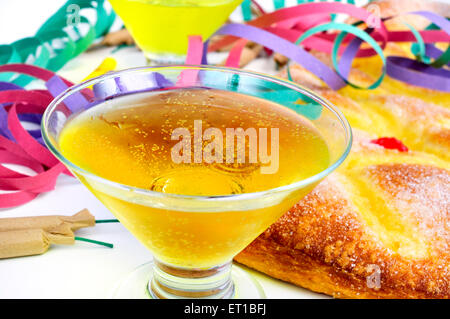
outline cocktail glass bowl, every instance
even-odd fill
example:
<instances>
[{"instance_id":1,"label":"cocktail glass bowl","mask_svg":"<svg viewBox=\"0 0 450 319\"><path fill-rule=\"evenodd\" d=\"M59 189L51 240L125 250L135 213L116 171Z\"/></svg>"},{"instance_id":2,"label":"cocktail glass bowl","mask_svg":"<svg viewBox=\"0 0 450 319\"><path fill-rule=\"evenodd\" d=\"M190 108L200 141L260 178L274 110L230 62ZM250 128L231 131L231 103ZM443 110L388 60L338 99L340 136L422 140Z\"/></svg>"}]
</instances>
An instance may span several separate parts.
<instances>
[{"instance_id":1,"label":"cocktail glass bowl","mask_svg":"<svg viewBox=\"0 0 450 319\"><path fill-rule=\"evenodd\" d=\"M143 52L150 64L165 64L184 63L188 42L188 35L201 35L205 41L223 24L234 9L240 4L243 0L109 0L114 10L119 15L139 47Z\"/></svg>"},{"instance_id":2,"label":"cocktail glass bowl","mask_svg":"<svg viewBox=\"0 0 450 319\"><path fill-rule=\"evenodd\" d=\"M263 296L261 290L243 270L233 271L232 259L237 254L318 184L324 178L341 164L350 151L352 136L348 122L337 108L311 91L289 81L267 75L222 67L198 66L165 66L136 68L107 74L87 81L70 88L54 99L45 112L42 123L43 138L50 151L119 219L121 223L151 251L155 262L140 267L121 284L115 295L121 297L142 297L146 295L157 298L255 298ZM145 92L169 92L180 88L217 89L223 92L232 92L276 103L297 113L309 121L322 136L328 147L329 165L317 174L290 184L257 192L215 196L194 196L158 192L122 184L103 178L71 161L64 156L59 143L60 133L72 119L106 101ZM302 159L298 158L298 169L302 169Z\"/></svg>"}]
</instances>

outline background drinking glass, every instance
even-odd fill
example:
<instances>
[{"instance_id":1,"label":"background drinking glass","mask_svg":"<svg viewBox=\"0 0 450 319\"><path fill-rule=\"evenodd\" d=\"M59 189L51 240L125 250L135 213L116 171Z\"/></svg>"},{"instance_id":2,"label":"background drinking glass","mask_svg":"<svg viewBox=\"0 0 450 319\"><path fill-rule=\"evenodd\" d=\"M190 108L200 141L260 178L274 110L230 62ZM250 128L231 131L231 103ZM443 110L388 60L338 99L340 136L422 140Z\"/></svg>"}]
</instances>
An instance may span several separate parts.
<instances>
[{"instance_id":1,"label":"background drinking glass","mask_svg":"<svg viewBox=\"0 0 450 319\"><path fill-rule=\"evenodd\" d=\"M183 63L187 52L188 36L193 35L201 35L204 40L210 36L223 24L234 9L240 4L243 0L109 0L114 10L120 16L128 30L146 57L149 63Z\"/></svg>"}]
</instances>

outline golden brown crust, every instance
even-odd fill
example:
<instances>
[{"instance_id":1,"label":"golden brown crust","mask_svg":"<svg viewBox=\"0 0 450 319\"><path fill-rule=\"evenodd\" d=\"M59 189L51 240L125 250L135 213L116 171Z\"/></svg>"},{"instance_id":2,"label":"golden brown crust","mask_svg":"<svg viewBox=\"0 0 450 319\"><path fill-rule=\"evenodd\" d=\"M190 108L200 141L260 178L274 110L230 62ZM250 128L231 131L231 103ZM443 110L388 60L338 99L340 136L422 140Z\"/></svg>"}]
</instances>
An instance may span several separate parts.
<instances>
[{"instance_id":1,"label":"golden brown crust","mask_svg":"<svg viewBox=\"0 0 450 319\"><path fill-rule=\"evenodd\" d=\"M235 260L276 278L322 293L341 298L450 298L450 108L450 94L409 85L387 77L376 90L358 90L348 86L338 91L331 90L318 78L299 65L290 65L290 72L294 81L316 91L341 109L353 128L356 138L350 155L337 171L331 175L237 256ZM381 0L370 3L377 6L382 17L387 17L408 11L429 10L445 16L449 14L450 5L422 1L398 0ZM381 63L377 57L355 59L349 78L351 82L366 87L375 82L380 73ZM401 140L411 151L405 153L385 149L369 141L378 136L392 136ZM430 23L415 16L402 16L402 20L396 19L387 22L390 29L406 29L403 20L419 28ZM389 43L384 51L386 55L409 56L409 52L400 45ZM323 53L313 52L322 62L331 65L331 58ZM279 76L288 77L285 69Z\"/></svg>"},{"instance_id":2,"label":"golden brown crust","mask_svg":"<svg viewBox=\"0 0 450 319\"><path fill-rule=\"evenodd\" d=\"M397 151L389 151L370 143L366 140L359 140L349 163L360 162L357 156L373 157L369 164L360 166L349 165L330 176L236 257L236 261L275 277L315 291L341 298L450 298L449 252L450 234L448 223L450 207L450 172L444 168L423 164L429 157L417 153L401 154ZM363 196L370 199L362 207L354 188L365 189ZM379 289L373 282L376 271L380 271ZM394 162L386 154L397 158L399 162L412 162L407 164ZM376 211L383 206L384 212Z\"/></svg>"}]
</instances>

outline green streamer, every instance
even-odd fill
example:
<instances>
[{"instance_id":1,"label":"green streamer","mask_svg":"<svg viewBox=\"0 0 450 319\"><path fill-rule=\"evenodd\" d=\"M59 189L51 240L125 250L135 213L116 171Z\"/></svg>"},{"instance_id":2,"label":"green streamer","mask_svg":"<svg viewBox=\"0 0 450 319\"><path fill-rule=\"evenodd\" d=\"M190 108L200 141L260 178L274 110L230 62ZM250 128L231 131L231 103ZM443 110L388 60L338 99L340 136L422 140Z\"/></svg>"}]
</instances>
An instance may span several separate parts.
<instances>
[{"instance_id":1,"label":"green streamer","mask_svg":"<svg viewBox=\"0 0 450 319\"><path fill-rule=\"evenodd\" d=\"M116 219L106 219L102 220L96 220L95 223L120 223L120 221Z\"/></svg>"},{"instance_id":2,"label":"green streamer","mask_svg":"<svg viewBox=\"0 0 450 319\"><path fill-rule=\"evenodd\" d=\"M421 62L429 64L431 59L430 58L426 56L426 50L425 43L422 37L418 31L412 26L409 24L405 22L403 22L410 30L413 34L416 39L416 44L415 42L417 50L416 55L416 59Z\"/></svg>"},{"instance_id":3,"label":"green streamer","mask_svg":"<svg viewBox=\"0 0 450 319\"><path fill-rule=\"evenodd\" d=\"M241 3L241 8L243 16L244 21L248 21L252 19L251 8L251 0L244 0L242 4Z\"/></svg>"},{"instance_id":4,"label":"green streamer","mask_svg":"<svg viewBox=\"0 0 450 319\"><path fill-rule=\"evenodd\" d=\"M99 241L94 240L81 237L75 237L75 240L82 241L95 244L104 246L109 248L113 248L114 246L113 244Z\"/></svg>"},{"instance_id":5,"label":"green streamer","mask_svg":"<svg viewBox=\"0 0 450 319\"><path fill-rule=\"evenodd\" d=\"M11 46L15 51L19 55L21 62L45 68L49 62L50 54L47 48L42 43L38 38L34 37L29 37L17 41L11 44ZM13 83L23 87L35 79L30 76L25 75L21 75L12 81Z\"/></svg>"},{"instance_id":6,"label":"green streamer","mask_svg":"<svg viewBox=\"0 0 450 319\"><path fill-rule=\"evenodd\" d=\"M432 59L427 56L424 59L422 56L422 62L426 63L433 67L438 68L440 68L450 62L450 45L448 45L446 51L439 57L432 62L431 61ZM421 45L419 41L421 40L423 43L423 40L419 32L419 36L415 36L419 43L413 43L411 46L411 52L415 55L417 59L419 59L422 52L421 49L422 51ZM439 30L439 27L432 23L426 27L425 30ZM411 26L409 26L411 30L415 29ZM446 19L450 21L450 18Z\"/></svg>"},{"instance_id":7,"label":"green streamer","mask_svg":"<svg viewBox=\"0 0 450 319\"><path fill-rule=\"evenodd\" d=\"M351 33L356 36L368 43L376 52L380 57L383 64L382 69L382 73L378 79L371 85L367 89L373 89L377 88L382 82L386 74L386 59L383 50L373 38L366 32L360 29L353 25L350 25L339 23L332 22L324 26L333 29L338 29L343 31L337 36L333 47L332 56L333 65L336 71L344 80L347 84L355 88L362 89L366 89L362 87L356 85L347 80L344 76L341 75L337 59L338 55L338 51L341 44L347 34ZM317 29L315 33L319 32L320 28Z\"/></svg>"},{"instance_id":8,"label":"green streamer","mask_svg":"<svg viewBox=\"0 0 450 319\"><path fill-rule=\"evenodd\" d=\"M0 64L21 63L25 63L46 68L54 72L58 70L73 58L86 50L93 42L97 38L108 32L116 17L112 9L108 11L105 6L107 0L69 0L54 14L42 25L34 37L25 38L8 45L0 45ZM23 87L34 79L25 75L18 76L13 73L2 73L0 76L0 81L7 81L12 82ZM88 14L86 9L94 10L96 13L95 23L90 22L87 18Z\"/></svg>"},{"instance_id":9,"label":"green streamer","mask_svg":"<svg viewBox=\"0 0 450 319\"><path fill-rule=\"evenodd\" d=\"M275 10L282 8L286 7L285 6L285 1L283 0L273 0Z\"/></svg>"},{"instance_id":10,"label":"green streamer","mask_svg":"<svg viewBox=\"0 0 450 319\"><path fill-rule=\"evenodd\" d=\"M446 51L438 58L433 62L430 65L436 68L440 68L446 65L450 62L450 45L448 45Z\"/></svg>"},{"instance_id":11,"label":"green streamer","mask_svg":"<svg viewBox=\"0 0 450 319\"><path fill-rule=\"evenodd\" d=\"M1 64L14 63L19 63L21 62L21 58L15 49L10 45L0 45L0 66ZM11 80L15 75L14 73L0 73L0 81L4 81L7 82Z\"/></svg>"},{"instance_id":12,"label":"green streamer","mask_svg":"<svg viewBox=\"0 0 450 319\"><path fill-rule=\"evenodd\" d=\"M332 52L332 61L335 70L342 79L349 85L358 89L376 89L382 82L386 73L386 59L382 49L374 39L366 32L356 27L356 26L362 22L359 22L354 25L343 24L343 23L330 22L325 24L319 25L308 30L301 35L295 43L298 45L307 38L315 34L332 29L341 31L335 40ZM364 88L356 85L347 80L340 72L338 62L338 51L345 37L349 32L360 38L372 46L372 47L381 58L383 63L382 74L374 83L367 88ZM287 73L289 81L293 81L290 70L288 61L287 69Z\"/></svg>"},{"instance_id":13,"label":"green streamer","mask_svg":"<svg viewBox=\"0 0 450 319\"><path fill-rule=\"evenodd\" d=\"M46 32L36 36L50 52L50 58L47 65L47 69L52 71L56 71L60 69L66 62L70 60L73 55L75 51L76 46L74 42L64 31L60 30L49 30Z\"/></svg>"}]
</instances>

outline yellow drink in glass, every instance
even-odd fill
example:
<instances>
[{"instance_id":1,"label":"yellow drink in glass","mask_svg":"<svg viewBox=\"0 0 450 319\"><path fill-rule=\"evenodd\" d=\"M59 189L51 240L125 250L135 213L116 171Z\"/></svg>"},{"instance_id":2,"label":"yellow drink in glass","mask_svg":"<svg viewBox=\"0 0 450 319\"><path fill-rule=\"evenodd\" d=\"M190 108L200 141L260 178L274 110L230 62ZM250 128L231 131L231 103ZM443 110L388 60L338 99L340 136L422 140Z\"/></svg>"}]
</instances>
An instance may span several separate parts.
<instances>
[{"instance_id":1,"label":"yellow drink in glass","mask_svg":"<svg viewBox=\"0 0 450 319\"><path fill-rule=\"evenodd\" d=\"M237 93L218 90L181 89L157 94L147 93L106 102L72 119L61 132L59 143L63 155L78 166L106 179L119 183L158 192L184 195L203 196L231 195L264 191L302 180L317 174L328 167L330 159L326 142L314 125L304 117L280 105ZM123 198L115 198L81 178L94 193L139 240L150 249L158 260L173 265L183 267L209 268L226 262L244 248L259 234L293 205L300 194L287 197L275 205L267 207L250 206L246 209L210 211L206 207L200 212L188 206L176 209L160 209ZM260 162L248 164L249 140L246 141L246 163L240 163L185 163L175 164L171 158L171 151L178 141L170 139L172 132L178 127L184 127L194 136L194 122L201 119L203 133L212 128L219 128L226 137L227 129L248 128L279 129L278 149L279 155L277 167L269 174L262 173ZM202 153L208 144L203 138ZM237 142L233 150L233 156L237 156ZM269 151L272 138L268 135ZM300 190L306 194L310 188Z\"/></svg>"},{"instance_id":2,"label":"yellow drink in glass","mask_svg":"<svg viewBox=\"0 0 450 319\"><path fill-rule=\"evenodd\" d=\"M87 81L69 90L51 103L43 117L43 138L49 148L79 179L154 255L154 262L138 267L114 294L120 298L142 298L147 294L156 298L232 298L256 298L264 295L249 275L232 265L232 258L308 192L343 161L350 150L351 132L347 122L340 112L318 96L290 82L260 74L218 67L171 66L124 70ZM143 288L145 282L149 283L147 293Z\"/></svg>"},{"instance_id":3,"label":"yellow drink in glass","mask_svg":"<svg viewBox=\"0 0 450 319\"><path fill-rule=\"evenodd\" d=\"M234 9L240 4L243 0L109 0L114 10L120 17L140 48L150 62L165 63L183 63L186 54L189 35L201 35L205 41L209 37L223 24Z\"/></svg>"}]
</instances>

